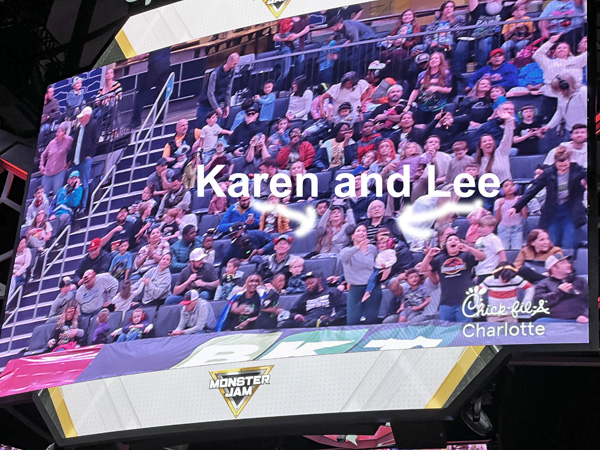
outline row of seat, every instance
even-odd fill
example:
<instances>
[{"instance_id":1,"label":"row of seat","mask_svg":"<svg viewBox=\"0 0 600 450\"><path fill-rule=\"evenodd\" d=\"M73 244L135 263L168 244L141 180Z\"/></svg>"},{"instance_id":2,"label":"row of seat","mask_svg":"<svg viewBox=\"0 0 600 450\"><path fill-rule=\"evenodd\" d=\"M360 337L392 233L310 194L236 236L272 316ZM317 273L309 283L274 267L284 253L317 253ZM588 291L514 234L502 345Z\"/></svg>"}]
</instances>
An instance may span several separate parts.
<instances>
[{"instance_id":1,"label":"row of seat","mask_svg":"<svg viewBox=\"0 0 600 450\"><path fill-rule=\"evenodd\" d=\"M148 338L168 337L169 332L175 329L179 323L182 306L178 305L164 305L158 308L154 307L143 307L146 316L145 320L153 324L153 330L148 334ZM54 332L56 325L55 321L38 326L34 329L25 355L37 354L43 351ZM80 343L82 345L92 345L93 336L98 326L97 315L80 319L78 326L86 332ZM129 324L133 309L123 312L111 312L108 321L110 333ZM384 289L378 317L381 321L392 311L394 303L394 297L390 290ZM302 295L284 295L279 298L278 306L287 311L291 310ZM229 301L210 301L209 303L213 310L215 317L219 316ZM343 296L347 300L348 293L344 292ZM113 340L109 336L109 343Z\"/></svg>"}]
</instances>

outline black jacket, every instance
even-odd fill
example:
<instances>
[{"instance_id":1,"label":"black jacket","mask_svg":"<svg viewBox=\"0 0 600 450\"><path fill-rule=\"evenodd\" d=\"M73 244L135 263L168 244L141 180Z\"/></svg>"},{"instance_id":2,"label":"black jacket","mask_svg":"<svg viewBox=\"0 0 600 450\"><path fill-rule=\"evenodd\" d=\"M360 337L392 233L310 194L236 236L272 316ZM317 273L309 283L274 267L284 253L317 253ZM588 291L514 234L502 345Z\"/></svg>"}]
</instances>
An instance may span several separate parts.
<instances>
[{"instance_id":1,"label":"black jacket","mask_svg":"<svg viewBox=\"0 0 600 450\"><path fill-rule=\"evenodd\" d=\"M546 169L538 178L534 180L531 186L514 206L515 209L518 213L540 191L546 187L546 199L541 211L541 215L539 223L540 228L547 229L553 217L557 213L558 199L558 173L554 165ZM576 163L571 163L570 167L568 189L569 187L569 197L567 202L571 218L575 227L578 228L585 225L587 221L587 215L586 210L582 203L585 189L581 184L581 180L586 179L587 171Z\"/></svg>"},{"instance_id":2,"label":"black jacket","mask_svg":"<svg viewBox=\"0 0 600 450\"><path fill-rule=\"evenodd\" d=\"M87 157L94 157L98 148L99 130L98 124L93 118L88 123L84 128L85 130L82 139L80 157L80 163ZM81 130L81 126L74 131L73 136L73 143L69 152L67 161L71 164L74 160L79 134Z\"/></svg>"}]
</instances>

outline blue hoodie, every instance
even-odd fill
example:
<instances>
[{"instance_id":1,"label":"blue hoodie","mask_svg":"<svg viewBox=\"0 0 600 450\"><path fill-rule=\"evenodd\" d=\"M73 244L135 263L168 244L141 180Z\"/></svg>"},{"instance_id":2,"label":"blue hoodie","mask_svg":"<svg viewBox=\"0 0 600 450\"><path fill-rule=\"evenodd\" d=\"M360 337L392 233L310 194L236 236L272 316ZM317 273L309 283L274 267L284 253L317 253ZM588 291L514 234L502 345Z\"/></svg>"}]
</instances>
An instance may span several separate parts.
<instances>
[{"instance_id":1,"label":"blue hoodie","mask_svg":"<svg viewBox=\"0 0 600 450\"><path fill-rule=\"evenodd\" d=\"M489 75L492 86L503 86L507 91L518 85L518 72L515 66L509 63L505 62L496 69L492 69L490 65L487 65L476 72L469 80L469 87L473 87L477 81L486 75Z\"/></svg>"}]
</instances>

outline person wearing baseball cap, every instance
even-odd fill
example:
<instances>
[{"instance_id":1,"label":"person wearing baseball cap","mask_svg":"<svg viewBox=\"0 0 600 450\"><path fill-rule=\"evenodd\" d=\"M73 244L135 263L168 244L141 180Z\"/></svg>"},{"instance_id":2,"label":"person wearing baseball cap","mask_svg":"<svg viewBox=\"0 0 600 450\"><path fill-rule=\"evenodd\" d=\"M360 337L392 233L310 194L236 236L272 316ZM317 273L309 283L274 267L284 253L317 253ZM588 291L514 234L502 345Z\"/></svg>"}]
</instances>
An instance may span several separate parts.
<instances>
[{"instance_id":1,"label":"person wearing baseball cap","mask_svg":"<svg viewBox=\"0 0 600 450\"><path fill-rule=\"evenodd\" d=\"M282 273L289 274L289 264L291 259L290 250L293 238L287 234L282 234L273 240L275 254L262 257L257 269L257 271L265 282L270 282L273 276L278 273Z\"/></svg>"},{"instance_id":2,"label":"person wearing baseball cap","mask_svg":"<svg viewBox=\"0 0 600 450\"><path fill-rule=\"evenodd\" d=\"M60 291L56 298L53 302L49 314L48 323L55 322L62 313L66 307L69 302L75 298L75 291L77 287L75 281L68 276L65 276L60 279L59 286Z\"/></svg>"},{"instance_id":3,"label":"person wearing baseball cap","mask_svg":"<svg viewBox=\"0 0 600 450\"><path fill-rule=\"evenodd\" d=\"M108 252L102 248L102 242L100 238L93 238L88 245L88 252L86 256L84 256L75 272L75 279L78 285L80 286L84 277L85 272L91 269L96 273L105 273L109 271L112 258Z\"/></svg>"},{"instance_id":4,"label":"person wearing baseball cap","mask_svg":"<svg viewBox=\"0 0 600 450\"><path fill-rule=\"evenodd\" d=\"M202 248L195 248L190 252L189 259L189 263L181 272L171 295L165 300L165 305L175 304L179 304L182 300L185 293L193 289L198 289L202 292L198 293L202 299L208 300L212 298L219 283L217 272L213 265L205 262L206 254Z\"/></svg>"},{"instance_id":5,"label":"person wearing baseball cap","mask_svg":"<svg viewBox=\"0 0 600 450\"><path fill-rule=\"evenodd\" d=\"M545 262L547 277L536 285L533 304L537 305L544 302L544 307L550 312L546 314L538 314L532 318L537 322L568 322L589 323L589 296L588 283L586 279L575 275L571 261L571 256L557 253L548 257Z\"/></svg>"},{"instance_id":6,"label":"person wearing baseball cap","mask_svg":"<svg viewBox=\"0 0 600 450\"><path fill-rule=\"evenodd\" d=\"M153 186L154 190L154 196L161 196L165 194L169 188L172 179L175 174L174 170L168 168L168 163L167 159L160 157L156 163L155 172L151 174L148 178L146 185L149 186Z\"/></svg>"},{"instance_id":7,"label":"person wearing baseball cap","mask_svg":"<svg viewBox=\"0 0 600 450\"><path fill-rule=\"evenodd\" d=\"M234 222L225 230L231 240L231 244L228 248L221 264L224 265L232 258L248 261L252 258L257 257L252 262L260 262L259 256L273 254L274 246L273 239L270 234L259 230L248 230L247 225L240 222Z\"/></svg>"},{"instance_id":8,"label":"person wearing baseball cap","mask_svg":"<svg viewBox=\"0 0 600 450\"><path fill-rule=\"evenodd\" d=\"M79 171L83 193L82 203L81 205L83 210L87 209L87 204L92 163L92 159L96 154L100 135L99 128L97 121L92 118L93 112L91 107L85 106L77 116L77 120L78 124L72 133L73 145L69 154L67 160L71 165L71 169Z\"/></svg>"},{"instance_id":9,"label":"person wearing baseball cap","mask_svg":"<svg viewBox=\"0 0 600 450\"><path fill-rule=\"evenodd\" d=\"M80 182L78 170L72 170L68 176L67 183L59 189L55 196L55 206L53 216L50 216L50 220L57 218L59 223L55 230L58 235L65 227L71 223L73 217L81 205L83 196L83 189Z\"/></svg>"},{"instance_id":10,"label":"person wearing baseball cap","mask_svg":"<svg viewBox=\"0 0 600 450\"><path fill-rule=\"evenodd\" d=\"M518 71L514 65L506 61L505 52L500 47L492 50L489 54L488 64L484 66L471 76L468 85L468 90L472 89L476 82L484 76L488 75L493 86L502 86L507 91L518 85Z\"/></svg>"},{"instance_id":11,"label":"person wearing baseball cap","mask_svg":"<svg viewBox=\"0 0 600 450\"><path fill-rule=\"evenodd\" d=\"M246 110L246 114L243 121L238 125L230 136L229 135L228 143L236 148L246 148L254 136L263 131L263 127L258 121L259 115L257 106L253 104L248 108ZM241 156L242 154L238 149L234 153L235 156Z\"/></svg>"},{"instance_id":12,"label":"person wearing baseball cap","mask_svg":"<svg viewBox=\"0 0 600 450\"><path fill-rule=\"evenodd\" d=\"M307 328L343 324L345 320L346 312L346 306L340 291L336 289L323 286L323 276L321 272L317 271L309 271L302 278L306 285L306 291L298 300L290 311L290 317L288 321L283 322L283 326L293 328L302 327Z\"/></svg>"},{"instance_id":13,"label":"person wearing baseball cap","mask_svg":"<svg viewBox=\"0 0 600 450\"><path fill-rule=\"evenodd\" d=\"M208 332L213 330L216 324L216 320L213 309L207 301L202 299L197 290L193 289L185 293L181 302L182 308L179 322L177 327L169 333L170 336L187 335L203 332Z\"/></svg>"}]
</instances>

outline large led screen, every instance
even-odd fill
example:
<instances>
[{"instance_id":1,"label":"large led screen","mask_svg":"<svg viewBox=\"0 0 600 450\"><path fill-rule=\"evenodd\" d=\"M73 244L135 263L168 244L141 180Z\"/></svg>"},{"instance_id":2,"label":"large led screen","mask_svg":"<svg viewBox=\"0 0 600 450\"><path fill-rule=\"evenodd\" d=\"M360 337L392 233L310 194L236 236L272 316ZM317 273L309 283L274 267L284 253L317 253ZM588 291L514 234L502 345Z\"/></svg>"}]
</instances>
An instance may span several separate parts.
<instances>
[{"instance_id":1,"label":"large led screen","mask_svg":"<svg viewBox=\"0 0 600 450\"><path fill-rule=\"evenodd\" d=\"M474 0L463 6L451 2L402 10L382 10L378 2L285 17L286 2L265 2L280 19L162 50L78 75L47 87L36 156L8 297L2 339L5 359L42 353L69 359L67 355L129 353L131 365L94 367L93 380L106 368L107 376L231 361L208 351L209 343L239 345L234 351L251 359L440 347L528 344L589 344L588 231L587 22L579 2L554 0L546 4ZM227 371L213 372L206 386L229 394L231 412L240 413L246 394L269 381L269 368L257 362L247 384L229 384Z\"/></svg>"}]
</instances>

